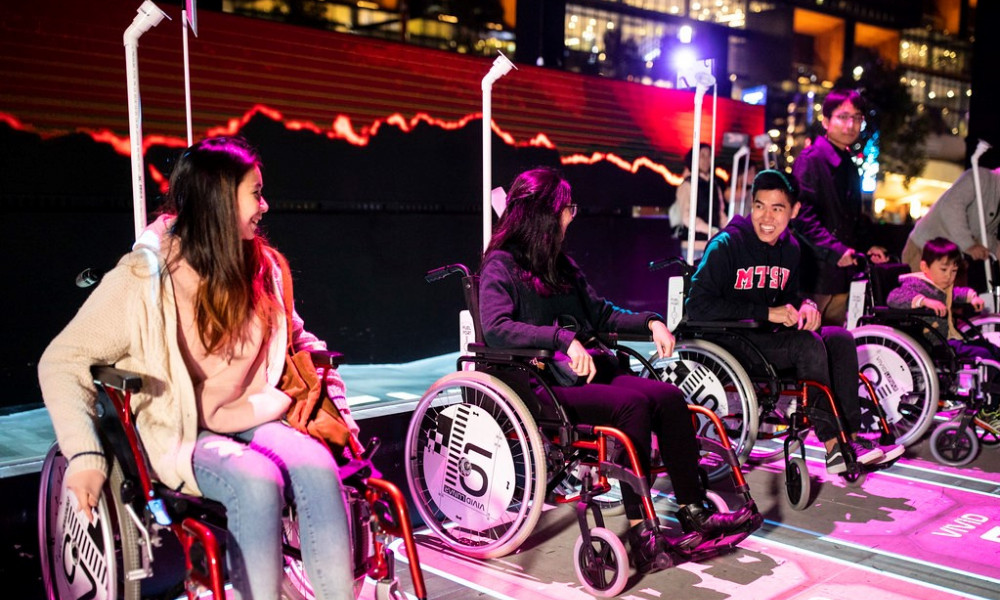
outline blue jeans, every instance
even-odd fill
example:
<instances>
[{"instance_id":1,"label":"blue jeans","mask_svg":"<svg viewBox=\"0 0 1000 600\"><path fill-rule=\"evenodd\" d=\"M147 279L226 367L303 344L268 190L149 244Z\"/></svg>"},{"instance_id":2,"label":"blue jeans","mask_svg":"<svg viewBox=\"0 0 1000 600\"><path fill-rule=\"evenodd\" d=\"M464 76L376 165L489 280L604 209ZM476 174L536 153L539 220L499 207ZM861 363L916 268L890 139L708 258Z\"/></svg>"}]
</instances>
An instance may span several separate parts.
<instances>
[{"instance_id":1,"label":"blue jeans","mask_svg":"<svg viewBox=\"0 0 1000 600\"><path fill-rule=\"evenodd\" d=\"M318 600L354 600L351 549L345 502L336 464L330 453L316 440L280 422L270 422L239 434L223 435L203 430L199 435L193 458L195 478L204 496L220 502L226 507L228 528L226 561L237 598L243 600L270 600L278 598L283 576L281 513L287 497L294 500L299 521L299 532L304 565Z\"/></svg>"}]
</instances>

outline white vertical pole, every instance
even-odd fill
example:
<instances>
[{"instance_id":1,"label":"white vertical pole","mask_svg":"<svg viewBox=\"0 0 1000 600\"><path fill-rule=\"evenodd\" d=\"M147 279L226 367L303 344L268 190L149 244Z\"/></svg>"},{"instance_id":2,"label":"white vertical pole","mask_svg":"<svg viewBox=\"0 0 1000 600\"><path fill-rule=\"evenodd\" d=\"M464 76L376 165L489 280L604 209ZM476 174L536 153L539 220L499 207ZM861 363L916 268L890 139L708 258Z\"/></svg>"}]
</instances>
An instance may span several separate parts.
<instances>
[{"instance_id":1,"label":"white vertical pole","mask_svg":"<svg viewBox=\"0 0 1000 600\"><path fill-rule=\"evenodd\" d=\"M147 31L158 24L166 15L150 0L145 0L137 11L137 15L123 36L126 53L127 98L128 102L133 201L133 211L135 234L137 239L146 225L146 217L144 179L144 160L138 73L138 38Z\"/></svg>"},{"instance_id":2,"label":"white vertical pole","mask_svg":"<svg viewBox=\"0 0 1000 600\"><path fill-rule=\"evenodd\" d=\"M986 227L985 212L983 203L979 170L978 164L980 156L992 147L990 143L980 139L972 156L971 160L980 230L980 243L990 250L990 243ZM984 262L987 291L992 299L997 296L993 293L991 261L989 255ZM993 312L1000 311L1000 307L995 305L991 308ZM992 255L991 250L988 254Z\"/></svg>"},{"instance_id":3,"label":"white vertical pole","mask_svg":"<svg viewBox=\"0 0 1000 600\"><path fill-rule=\"evenodd\" d=\"M713 84L712 88L713 92L712 115L710 163L709 192L709 216L708 223L709 231L708 236L711 237L711 232L716 216L714 203L716 202L715 177L716 135L717 95L717 86Z\"/></svg>"},{"instance_id":4,"label":"white vertical pole","mask_svg":"<svg viewBox=\"0 0 1000 600\"><path fill-rule=\"evenodd\" d=\"M182 32L183 58L185 90L186 123L187 127L187 145L190 146L193 144L192 110L191 105L190 80L189 60L188 27L187 12L185 8L182 12Z\"/></svg>"},{"instance_id":5,"label":"white vertical pole","mask_svg":"<svg viewBox=\"0 0 1000 600\"><path fill-rule=\"evenodd\" d=\"M732 175L730 187L730 201L728 209L728 219L731 221L735 214L743 214L743 203L745 198L746 182L743 180L742 191L743 194L740 199L740 209L738 213L736 212L737 188L737 183L741 181L741 172L740 159L745 156L749 156L749 147L745 145L740 147L733 157L733 162ZM744 173L748 172L748 162L744 162L747 166Z\"/></svg>"},{"instance_id":6,"label":"white vertical pole","mask_svg":"<svg viewBox=\"0 0 1000 600\"><path fill-rule=\"evenodd\" d=\"M516 69L511 61L504 55L500 53L493 63L492 67L482 81L482 117L482 144L483 148L482 157L483 178L482 201L482 220L483 252L488 247L492 233L492 205L491 201L492 187L492 154L491 150L492 134L492 118L491 95L493 83L509 72L512 68Z\"/></svg>"},{"instance_id":7,"label":"white vertical pole","mask_svg":"<svg viewBox=\"0 0 1000 600\"><path fill-rule=\"evenodd\" d=\"M691 266L694 262L695 240L695 227L697 216L698 187L700 176L699 168L700 156L700 143L703 99L708 87L715 85L715 78L707 73L697 73L696 78L696 88L694 104L694 121L692 141L691 186L691 198L689 203L688 226L688 243L686 255L686 260Z\"/></svg>"}]
</instances>

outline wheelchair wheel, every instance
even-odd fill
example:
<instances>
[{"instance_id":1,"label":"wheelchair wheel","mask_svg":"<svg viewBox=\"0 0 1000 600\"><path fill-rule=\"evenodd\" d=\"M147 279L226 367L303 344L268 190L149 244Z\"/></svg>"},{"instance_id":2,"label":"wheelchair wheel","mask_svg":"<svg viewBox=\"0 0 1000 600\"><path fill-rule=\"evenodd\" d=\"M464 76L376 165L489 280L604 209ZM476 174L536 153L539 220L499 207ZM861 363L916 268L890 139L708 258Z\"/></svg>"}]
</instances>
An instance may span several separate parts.
<instances>
[{"instance_id":1,"label":"wheelchair wheel","mask_svg":"<svg viewBox=\"0 0 1000 600\"><path fill-rule=\"evenodd\" d=\"M546 485L546 471L543 442L532 415L511 388L492 375L471 371L452 373L438 380L422 397L412 415L406 441L406 475L414 502L425 524L450 547L465 555L477 558L493 558L503 556L515 550L531 533L542 511Z\"/></svg>"},{"instance_id":2,"label":"wheelchair wheel","mask_svg":"<svg viewBox=\"0 0 1000 600\"><path fill-rule=\"evenodd\" d=\"M943 464L956 467L967 465L975 459L979 451L979 441L971 426L963 427L957 422L948 422L936 428L930 439L930 446L932 454L937 461Z\"/></svg>"},{"instance_id":3,"label":"wheelchair wheel","mask_svg":"<svg viewBox=\"0 0 1000 600\"><path fill-rule=\"evenodd\" d=\"M591 542L589 546L585 544L583 536L579 536L574 547L574 567L578 579L588 593L598 597L615 597L625 588L629 575L629 564L628 555L623 543L617 535L605 528L598 527L590 530Z\"/></svg>"},{"instance_id":4,"label":"wheelchair wheel","mask_svg":"<svg viewBox=\"0 0 1000 600\"><path fill-rule=\"evenodd\" d=\"M786 495L792 508L800 511L805 509L810 505L811 485L810 477L804 460L800 457L794 457L787 460L785 472L785 481Z\"/></svg>"},{"instance_id":5,"label":"wheelchair wheel","mask_svg":"<svg viewBox=\"0 0 1000 600\"><path fill-rule=\"evenodd\" d=\"M757 437L759 416L755 389L744 369L731 353L713 342L695 339L680 341L676 345L674 355L653 361L652 365L660 379L678 386L683 392L688 403L701 405L712 409L722 420L727 434L741 464L747 460ZM698 436L719 440L719 434L707 419L698 417ZM706 465L711 480L716 480L731 472L728 464Z\"/></svg>"},{"instance_id":6,"label":"wheelchair wheel","mask_svg":"<svg viewBox=\"0 0 1000 600\"><path fill-rule=\"evenodd\" d=\"M940 392L935 366L926 350L909 335L885 326L875 325L864 325L853 330L859 359L859 369L872 383L897 443L908 446L918 441L928 430L936 413ZM862 431L873 432L879 431L873 412L862 402ZM867 391L863 387L859 389L860 398L867 399Z\"/></svg>"},{"instance_id":7,"label":"wheelchair wheel","mask_svg":"<svg viewBox=\"0 0 1000 600\"><path fill-rule=\"evenodd\" d=\"M977 316L970 319L971 323L980 330L984 337L1000 349L1000 315L996 314L986 314ZM963 322L957 325L962 333L969 328Z\"/></svg>"},{"instance_id":8,"label":"wheelchair wheel","mask_svg":"<svg viewBox=\"0 0 1000 600\"><path fill-rule=\"evenodd\" d=\"M141 569L139 533L125 509L121 499L122 472L117 460L112 459L110 473L94 512L94 524L88 523L85 517L75 511L75 495L66 488L64 477L69 463L56 444L52 445L42 468L38 508L39 543L44 589L48 600L71 598L92 598L96 600L139 600L141 592L140 579L129 580L128 574Z\"/></svg>"}]
</instances>

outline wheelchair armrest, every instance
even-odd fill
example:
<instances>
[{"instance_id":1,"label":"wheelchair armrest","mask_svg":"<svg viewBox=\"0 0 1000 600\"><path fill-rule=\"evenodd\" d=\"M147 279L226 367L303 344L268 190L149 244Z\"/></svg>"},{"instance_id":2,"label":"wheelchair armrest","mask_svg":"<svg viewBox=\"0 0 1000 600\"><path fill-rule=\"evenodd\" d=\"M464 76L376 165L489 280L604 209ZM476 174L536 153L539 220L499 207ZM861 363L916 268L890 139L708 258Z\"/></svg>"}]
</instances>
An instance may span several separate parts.
<instances>
[{"instance_id":1,"label":"wheelchair armrest","mask_svg":"<svg viewBox=\"0 0 1000 600\"><path fill-rule=\"evenodd\" d=\"M344 355L339 352L324 350L314 350L310 352L313 363L317 366L326 366L335 368L341 365L344 361Z\"/></svg>"},{"instance_id":2,"label":"wheelchair armrest","mask_svg":"<svg viewBox=\"0 0 1000 600\"><path fill-rule=\"evenodd\" d=\"M649 334L612 332L598 334L598 338L606 345L610 348L616 348L620 343L627 342L651 342L653 337Z\"/></svg>"},{"instance_id":3,"label":"wheelchair armrest","mask_svg":"<svg viewBox=\"0 0 1000 600\"><path fill-rule=\"evenodd\" d=\"M93 365L91 369L92 376L95 383L125 392L135 393L139 391L142 386L142 377L138 374L113 367L109 365Z\"/></svg>"},{"instance_id":4,"label":"wheelchair armrest","mask_svg":"<svg viewBox=\"0 0 1000 600\"><path fill-rule=\"evenodd\" d=\"M685 327L703 329L721 330L728 329L759 329L763 326L762 322L751 319L743 319L745 320L727 321L684 321L680 324Z\"/></svg>"},{"instance_id":5,"label":"wheelchair armrest","mask_svg":"<svg viewBox=\"0 0 1000 600\"><path fill-rule=\"evenodd\" d=\"M936 315L933 310L924 307L918 308L894 308L886 306L875 306L872 312L875 317L883 318L893 320L909 319L914 317L921 318L935 317Z\"/></svg>"},{"instance_id":6,"label":"wheelchair armrest","mask_svg":"<svg viewBox=\"0 0 1000 600\"><path fill-rule=\"evenodd\" d=\"M509 357L532 358L550 358L554 354L550 350L535 348L493 348L481 343L469 343L467 346L468 351L484 357Z\"/></svg>"}]
</instances>

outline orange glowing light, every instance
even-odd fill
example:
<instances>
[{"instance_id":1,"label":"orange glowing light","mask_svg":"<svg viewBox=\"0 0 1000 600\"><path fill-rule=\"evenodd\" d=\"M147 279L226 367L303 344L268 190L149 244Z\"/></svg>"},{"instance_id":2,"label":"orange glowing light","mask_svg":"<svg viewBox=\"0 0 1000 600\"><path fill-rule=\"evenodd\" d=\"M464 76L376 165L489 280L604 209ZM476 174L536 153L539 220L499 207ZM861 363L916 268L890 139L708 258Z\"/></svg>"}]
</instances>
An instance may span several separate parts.
<instances>
[{"instance_id":1,"label":"orange glowing light","mask_svg":"<svg viewBox=\"0 0 1000 600\"><path fill-rule=\"evenodd\" d=\"M661 175L670 185L679 186L683 179L680 175L674 174L665 166L655 162L647 157L640 157L630 162L612 153L595 152L589 157L580 154L576 154L562 158L561 163L566 165L575 164L594 164L601 161L607 161L626 171L633 173L638 172L639 168L645 167Z\"/></svg>"},{"instance_id":2,"label":"orange glowing light","mask_svg":"<svg viewBox=\"0 0 1000 600\"><path fill-rule=\"evenodd\" d=\"M282 122L289 131L309 131L333 140L341 140L356 146L366 146L383 124L391 125L406 133L411 132L421 123L447 130L456 130L466 126L470 121L482 119L482 113L473 113L452 121L434 118L426 113L421 112L408 119L398 112L376 121L357 130L348 115L338 114L328 130L310 121L286 120L281 112L257 103L241 117L231 119L224 125L211 128L206 131L206 137L237 134L255 116L259 114L277 122ZM667 167L644 156L630 162L612 153L596 152L589 156L577 154L561 157L562 164L593 164L604 160L630 173L636 173L640 168L645 167L661 175L668 184L678 186L682 181L682 177L670 171ZM95 141L108 144L120 155L130 156L131 150L128 136L121 136L109 130L90 130L82 128L77 131L90 135ZM545 134L540 132L526 142L517 142L511 134L502 130L494 120L490 126L494 133L510 146L535 147L557 150L556 146ZM153 145L177 148L186 148L186 139L159 135L144 136L143 145L143 155ZM34 132L46 138L62 135L67 131L38 132L12 115L0 112L0 121L17 130ZM150 172L153 180L165 193L167 184L166 177L150 165ZM716 169L722 180L728 180L728 173L721 169Z\"/></svg>"}]
</instances>

